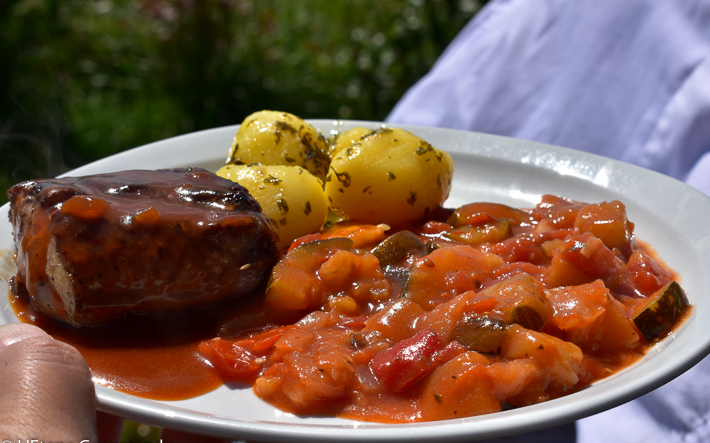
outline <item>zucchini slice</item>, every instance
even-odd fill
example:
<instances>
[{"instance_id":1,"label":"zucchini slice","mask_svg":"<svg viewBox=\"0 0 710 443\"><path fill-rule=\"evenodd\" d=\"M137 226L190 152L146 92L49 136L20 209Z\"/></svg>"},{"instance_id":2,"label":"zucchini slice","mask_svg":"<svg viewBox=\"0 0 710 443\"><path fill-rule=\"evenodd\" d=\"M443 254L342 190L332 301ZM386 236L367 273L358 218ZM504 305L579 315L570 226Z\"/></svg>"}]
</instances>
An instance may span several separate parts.
<instances>
[{"instance_id":1,"label":"zucchini slice","mask_svg":"<svg viewBox=\"0 0 710 443\"><path fill-rule=\"evenodd\" d=\"M426 246L415 234L410 231L404 230L396 233L388 237L371 251L378 259L382 268L396 264L406 257L411 252L416 251L422 255L426 255Z\"/></svg>"},{"instance_id":2,"label":"zucchini slice","mask_svg":"<svg viewBox=\"0 0 710 443\"><path fill-rule=\"evenodd\" d=\"M511 221L505 217L504 219L494 219L493 221L479 225L466 225L455 228L445 234L445 237L458 241L471 246L475 246L482 243L497 243L506 239L512 235Z\"/></svg>"},{"instance_id":3,"label":"zucchini slice","mask_svg":"<svg viewBox=\"0 0 710 443\"><path fill-rule=\"evenodd\" d=\"M462 345L469 350L486 353L497 353L508 326L504 321L497 319L485 317L464 317L458 321L453 334L453 339L457 341Z\"/></svg>"},{"instance_id":4,"label":"zucchini slice","mask_svg":"<svg viewBox=\"0 0 710 443\"><path fill-rule=\"evenodd\" d=\"M690 305L685 293L677 281L671 281L651 296L647 307L633 318L633 322L646 339L646 340L651 341L671 329L676 322Z\"/></svg>"}]
</instances>

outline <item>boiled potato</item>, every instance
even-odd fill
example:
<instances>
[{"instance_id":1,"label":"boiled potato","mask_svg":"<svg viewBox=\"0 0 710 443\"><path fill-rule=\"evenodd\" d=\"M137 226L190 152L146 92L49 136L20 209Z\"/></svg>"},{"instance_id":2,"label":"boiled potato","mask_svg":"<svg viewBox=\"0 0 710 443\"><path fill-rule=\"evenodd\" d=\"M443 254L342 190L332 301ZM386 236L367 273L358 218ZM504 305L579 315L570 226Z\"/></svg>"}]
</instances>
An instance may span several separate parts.
<instances>
[{"instance_id":1,"label":"boiled potato","mask_svg":"<svg viewBox=\"0 0 710 443\"><path fill-rule=\"evenodd\" d=\"M274 165L270 166L254 165L225 165L215 173L220 176L236 182L245 187L262 207L262 212L270 218L279 237L281 248L288 247L294 239L310 233L318 232L324 223L328 214L328 204L320 180L306 170L298 166L288 166Z\"/></svg>"},{"instance_id":2,"label":"boiled potato","mask_svg":"<svg viewBox=\"0 0 710 443\"><path fill-rule=\"evenodd\" d=\"M453 173L453 162L448 154L435 148L419 137L403 129L384 128L372 132L335 154L331 161L330 170L326 179L325 192L334 211L351 220L366 223L384 223L394 226L421 218L443 203L449 195Z\"/></svg>"},{"instance_id":3,"label":"boiled potato","mask_svg":"<svg viewBox=\"0 0 710 443\"><path fill-rule=\"evenodd\" d=\"M251 164L301 166L323 180L327 172L330 159L325 138L314 128L299 117L285 112L269 111L259 111L247 117L240 126L230 150L227 163L232 164Z\"/></svg>"},{"instance_id":4,"label":"boiled potato","mask_svg":"<svg viewBox=\"0 0 710 443\"><path fill-rule=\"evenodd\" d=\"M356 127L342 133L338 135L334 143L330 148L330 156L333 157L334 156L343 149L352 145L360 142L363 137L373 132L373 130L361 127Z\"/></svg>"}]
</instances>

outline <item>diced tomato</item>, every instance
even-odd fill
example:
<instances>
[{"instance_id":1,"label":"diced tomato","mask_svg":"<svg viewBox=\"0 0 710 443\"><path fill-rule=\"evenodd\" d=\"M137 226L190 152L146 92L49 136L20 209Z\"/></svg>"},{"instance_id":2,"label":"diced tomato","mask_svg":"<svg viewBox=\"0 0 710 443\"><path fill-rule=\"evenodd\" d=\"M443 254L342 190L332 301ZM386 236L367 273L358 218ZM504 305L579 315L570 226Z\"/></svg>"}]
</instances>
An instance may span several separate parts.
<instances>
[{"instance_id":1,"label":"diced tomato","mask_svg":"<svg viewBox=\"0 0 710 443\"><path fill-rule=\"evenodd\" d=\"M235 342L220 338L216 338L211 340L200 343L199 348L200 353L216 368L221 377L225 380L245 382L249 382L256 376L257 372L261 367L261 359L247 350L240 346Z\"/></svg>"},{"instance_id":2,"label":"diced tomato","mask_svg":"<svg viewBox=\"0 0 710 443\"><path fill-rule=\"evenodd\" d=\"M553 321L554 325L564 332L566 340L575 344L586 351L616 352L634 348L639 343L639 337L634 328L630 319L625 316L623 306L611 296L609 290L601 281L596 281L588 284L552 289L547 291L547 297L554 310Z\"/></svg>"},{"instance_id":3,"label":"diced tomato","mask_svg":"<svg viewBox=\"0 0 710 443\"><path fill-rule=\"evenodd\" d=\"M403 295L414 301L428 311L440 303L445 302L457 295L470 290L479 289L482 283L489 279L489 275L504 263L502 259L494 254L483 252L464 245L456 245L437 249L414 263Z\"/></svg>"},{"instance_id":4,"label":"diced tomato","mask_svg":"<svg viewBox=\"0 0 710 443\"><path fill-rule=\"evenodd\" d=\"M373 332L385 339L391 342L398 342L409 337L411 333L409 328L425 312L418 304L406 298L402 297L391 303L367 319L363 330L363 334L367 334Z\"/></svg>"},{"instance_id":5,"label":"diced tomato","mask_svg":"<svg viewBox=\"0 0 710 443\"><path fill-rule=\"evenodd\" d=\"M551 265L545 276L545 283L550 287L582 284L601 279L608 284L612 284L622 275L624 268L624 264L610 249L605 246L601 240L588 233L569 236L560 247L555 250Z\"/></svg>"},{"instance_id":6,"label":"diced tomato","mask_svg":"<svg viewBox=\"0 0 710 443\"><path fill-rule=\"evenodd\" d=\"M492 246L488 251L500 256L508 262L526 262L538 265L545 262L546 258L542 248L531 238L517 236L503 241Z\"/></svg>"},{"instance_id":7,"label":"diced tomato","mask_svg":"<svg viewBox=\"0 0 710 443\"><path fill-rule=\"evenodd\" d=\"M358 254L343 250L337 250L323 263L318 271L319 283L321 291L320 299L325 300L329 294L338 294L342 296L349 296L363 306L371 301L388 299L390 286L384 275L376 256L370 253Z\"/></svg>"},{"instance_id":8,"label":"diced tomato","mask_svg":"<svg viewBox=\"0 0 710 443\"><path fill-rule=\"evenodd\" d=\"M501 402L494 390L494 380L490 377L489 372L491 361L483 355L476 352L467 352L438 367L427 380L426 385L420 398L421 413L424 420L435 420L452 419L501 411Z\"/></svg>"},{"instance_id":9,"label":"diced tomato","mask_svg":"<svg viewBox=\"0 0 710 443\"><path fill-rule=\"evenodd\" d=\"M587 204L578 202L551 195L545 195L541 197L541 202L532 210L531 214L534 219L539 221L548 223L556 229L560 229L573 228L579 211L583 207Z\"/></svg>"},{"instance_id":10,"label":"diced tomato","mask_svg":"<svg viewBox=\"0 0 710 443\"><path fill-rule=\"evenodd\" d=\"M198 348L201 354L210 361L223 379L232 381L249 382L254 379L264 362L264 356L268 354L277 340L288 330L295 326L290 325L271 329L254 336L235 341L218 337L201 343Z\"/></svg>"},{"instance_id":11,"label":"diced tomato","mask_svg":"<svg viewBox=\"0 0 710 443\"><path fill-rule=\"evenodd\" d=\"M324 300L317 272L323 263L339 250L349 250L352 246L352 241L344 238L333 238L305 243L289 252L277 263L272 272L272 276L266 291L266 304L272 308L282 310L297 310L314 309L321 305Z\"/></svg>"},{"instance_id":12,"label":"diced tomato","mask_svg":"<svg viewBox=\"0 0 710 443\"><path fill-rule=\"evenodd\" d=\"M659 263L641 250L637 249L632 254L625 268L619 284L612 288L615 292L633 297L644 298L653 294L671 281L672 275Z\"/></svg>"},{"instance_id":13,"label":"diced tomato","mask_svg":"<svg viewBox=\"0 0 710 443\"><path fill-rule=\"evenodd\" d=\"M406 391L436 367L434 359L435 354L444 347L439 337L433 329L425 329L412 337L401 341L394 346L375 355L371 362L371 367L374 373L387 390L394 393Z\"/></svg>"},{"instance_id":14,"label":"diced tomato","mask_svg":"<svg viewBox=\"0 0 710 443\"><path fill-rule=\"evenodd\" d=\"M434 221L430 221L423 225L419 230L423 235L435 235L440 234L451 229L451 226L446 223Z\"/></svg>"},{"instance_id":15,"label":"diced tomato","mask_svg":"<svg viewBox=\"0 0 710 443\"><path fill-rule=\"evenodd\" d=\"M295 327L294 325L281 326L283 327L272 328L254 336L239 340L237 343L251 352L257 355L262 356L266 355L272 348L277 340L281 338L287 331Z\"/></svg>"},{"instance_id":16,"label":"diced tomato","mask_svg":"<svg viewBox=\"0 0 710 443\"><path fill-rule=\"evenodd\" d=\"M366 320L369 318L365 316L358 316L356 317L345 317L342 321L338 323L338 326L347 329L362 329L366 324Z\"/></svg>"}]
</instances>

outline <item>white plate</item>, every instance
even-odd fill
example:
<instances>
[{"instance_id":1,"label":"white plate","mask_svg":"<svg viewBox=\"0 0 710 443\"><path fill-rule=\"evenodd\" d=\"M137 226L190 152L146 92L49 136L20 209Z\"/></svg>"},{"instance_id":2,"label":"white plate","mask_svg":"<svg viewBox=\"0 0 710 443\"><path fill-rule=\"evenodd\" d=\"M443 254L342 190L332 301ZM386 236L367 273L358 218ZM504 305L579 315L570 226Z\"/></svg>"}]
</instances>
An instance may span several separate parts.
<instances>
[{"instance_id":1,"label":"white plate","mask_svg":"<svg viewBox=\"0 0 710 443\"><path fill-rule=\"evenodd\" d=\"M651 391L679 375L701 360L710 350L710 330L698 319L710 317L710 299L704 297L710 290L710 243L710 199L680 182L653 172L615 161L558 147L475 133L431 128L401 126L421 136L435 146L451 153L455 163L455 174L449 207L475 201L493 201L520 207L530 207L537 203L541 195L549 193L588 202L618 199L626 204L629 217L636 225L637 236L651 244L670 267L679 272L682 284L694 308L692 315L680 329L650 351L642 361L623 372L572 395L532 406L483 416L419 424L384 425L321 417L299 417L276 410L256 398L249 389L232 390L224 386L208 394L188 400L171 402L145 400L97 386L99 409L154 425L204 434L244 440L348 442L377 441L451 441L472 440L517 433L565 423L618 405ZM223 164L237 128L233 126L199 132L154 143L101 160L73 171L69 175L84 175L122 170L194 166L215 170ZM323 134L356 126L379 127L380 123L312 121ZM12 250L12 239L6 204L0 210L0 250ZM7 296L0 300L1 323L18 322L7 303ZM7 294L7 282L0 279L0 292ZM10 270L0 271L6 277Z\"/></svg>"}]
</instances>

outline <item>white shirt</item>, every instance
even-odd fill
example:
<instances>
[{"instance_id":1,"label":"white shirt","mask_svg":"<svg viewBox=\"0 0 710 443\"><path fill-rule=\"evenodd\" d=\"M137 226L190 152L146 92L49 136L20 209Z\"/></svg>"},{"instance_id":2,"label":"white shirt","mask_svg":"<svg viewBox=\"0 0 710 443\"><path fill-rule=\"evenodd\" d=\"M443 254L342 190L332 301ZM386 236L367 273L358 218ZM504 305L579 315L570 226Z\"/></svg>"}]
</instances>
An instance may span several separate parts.
<instances>
[{"instance_id":1,"label":"white shirt","mask_svg":"<svg viewBox=\"0 0 710 443\"><path fill-rule=\"evenodd\" d=\"M652 169L682 180L710 195L710 0L493 0L463 29L426 76L406 94L387 119L390 123L413 124L479 131L553 144L599 154ZM614 409L579 421L576 425L496 440L502 442L710 442L710 359L706 359L679 378L648 395Z\"/></svg>"}]
</instances>

